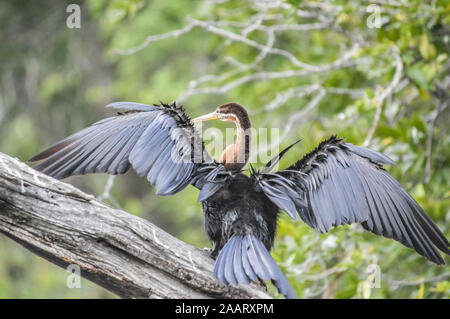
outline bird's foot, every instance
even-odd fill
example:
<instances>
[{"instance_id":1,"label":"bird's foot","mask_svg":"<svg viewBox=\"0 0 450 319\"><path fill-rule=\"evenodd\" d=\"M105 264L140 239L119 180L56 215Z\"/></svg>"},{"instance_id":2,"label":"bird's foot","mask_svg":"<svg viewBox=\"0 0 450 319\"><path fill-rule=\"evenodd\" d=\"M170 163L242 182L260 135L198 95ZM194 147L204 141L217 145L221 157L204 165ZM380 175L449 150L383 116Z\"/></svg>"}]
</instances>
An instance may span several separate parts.
<instances>
[{"instance_id":1,"label":"bird's foot","mask_svg":"<svg viewBox=\"0 0 450 319\"><path fill-rule=\"evenodd\" d=\"M207 253L211 258L216 259L217 257L217 252L214 250L210 248L206 247L202 249L204 250L203 251Z\"/></svg>"},{"instance_id":2,"label":"bird's foot","mask_svg":"<svg viewBox=\"0 0 450 319\"><path fill-rule=\"evenodd\" d=\"M262 287L263 288L266 293L267 291L267 287L266 283L262 280L259 280L258 283L258 285Z\"/></svg>"}]
</instances>

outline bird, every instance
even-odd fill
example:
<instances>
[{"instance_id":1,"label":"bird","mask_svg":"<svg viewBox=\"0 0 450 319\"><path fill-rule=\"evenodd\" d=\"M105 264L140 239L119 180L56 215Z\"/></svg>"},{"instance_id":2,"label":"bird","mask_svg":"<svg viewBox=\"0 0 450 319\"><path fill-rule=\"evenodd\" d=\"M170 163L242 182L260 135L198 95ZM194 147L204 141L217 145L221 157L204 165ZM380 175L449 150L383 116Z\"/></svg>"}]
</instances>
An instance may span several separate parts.
<instances>
[{"instance_id":1,"label":"bird","mask_svg":"<svg viewBox=\"0 0 450 319\"><path fill-rule=\"evenodd\" d=\"M384 165L397 165L388 156L371 149L351 144L334 135L324 140L313 150L285 169L274 171L282 156L298 142L292 143L257 171L252 165L246 173L245 168L249 160L252 125L246 108L235 102L222 104L213 112L191 120L182 106L162 103L150 105L131 102L116 102L106 106L117 111L115 115L101 120L62 140L30 159L29 162L38 162L33 168L57 179L91 173L125 174L131 167L156 187L156 194L164 196L172 195L191 185L199 190L198 199L202 206L206 235L211 242L210 256L215 259L213 275L221 284L232 285L272 282L280 294L287 298L298 298L287 278L271 255L280 214L285 211L294 221L297 216L310 227L321 233L327 233L331 228L347 224L359 223L366 230L380 236L393 239L438 265L446 264L438 250L450 255L449 241L417 202L385 169ZM234 123L236 127L236 142L226 147L219 160L214 160L206 150L196 123L215 119Z\"/></svg>"}]
</instances>

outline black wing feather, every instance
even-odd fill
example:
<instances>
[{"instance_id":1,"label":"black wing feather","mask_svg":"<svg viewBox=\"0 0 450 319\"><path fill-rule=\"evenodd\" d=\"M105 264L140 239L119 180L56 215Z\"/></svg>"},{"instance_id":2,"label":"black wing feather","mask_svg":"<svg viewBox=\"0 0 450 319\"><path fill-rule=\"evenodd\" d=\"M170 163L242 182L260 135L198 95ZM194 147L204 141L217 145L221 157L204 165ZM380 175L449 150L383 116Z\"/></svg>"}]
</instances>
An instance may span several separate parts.
<instances>
[{"instance_id":1,"label":"black wing feather","mask_svg":"<svg viewBox=\"0 0 450 319\"><path fill-rule=\"evenodd\" d=\"M396 165L393 161L385 155L369 149L346 143L334 136L319 145L316 149L288 168L272 174L256 173L253 176L268 198L292 217L293 206L303 221L323 233L328 232L331 227L358 222L367 230L379 235L396 240L413 249L431 261L443 265L444 261L436 248L450 255L449 242L420 206L404 189L396 180L383 169L382 164ZM293 191L297 196L291 195Z\"/></svg>"}]
</instances>

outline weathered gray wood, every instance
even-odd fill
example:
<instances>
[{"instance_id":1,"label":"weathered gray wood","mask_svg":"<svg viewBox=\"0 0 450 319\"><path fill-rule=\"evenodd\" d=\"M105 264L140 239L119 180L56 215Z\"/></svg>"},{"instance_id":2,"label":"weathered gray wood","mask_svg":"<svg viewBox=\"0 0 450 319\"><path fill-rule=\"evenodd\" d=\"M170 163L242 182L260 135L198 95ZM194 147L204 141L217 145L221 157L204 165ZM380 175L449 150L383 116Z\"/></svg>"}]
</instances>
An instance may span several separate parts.
<instances>
[{"instance_id":1,"label":"weathered gray wood","mask_svg":"<svg viewBox=\"0 0 450 319\"><path fill-rule=\"evenodd\" d=\"M70 185L59 181L38 172L21 162L0 152L0 232L21 244L31 251L64 268L73 263L80 267L82 276L96 283L121 297L132 298L271 298L257 286L233 287L222 285L212 277L213 261L203 250L187 244L170 235L146 220L110 207Z\"/></svg>"}]
</instances>

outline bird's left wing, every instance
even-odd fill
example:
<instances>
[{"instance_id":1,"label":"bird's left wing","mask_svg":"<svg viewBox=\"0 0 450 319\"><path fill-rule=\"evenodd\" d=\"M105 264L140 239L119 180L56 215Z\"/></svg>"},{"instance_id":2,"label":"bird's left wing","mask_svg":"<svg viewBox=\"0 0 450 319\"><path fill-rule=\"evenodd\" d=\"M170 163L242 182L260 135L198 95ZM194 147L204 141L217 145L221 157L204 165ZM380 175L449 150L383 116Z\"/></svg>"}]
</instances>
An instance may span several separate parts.
<instances>
[{"instance_id":1,"label":"bird's left wing","mask_svg":"<svg viewBox=\"0 0 450 319\"><path fill-rule=\"evenodd\" d=\"M365 148L346 143L339 139L332 137L322 143L313 151L287 169L273 173L267 172L253 173L252 177L256 179L259 186L269 199L295 219L297 213L304 222L323 233L327 232L333 226L355 223L361 223L364 228L376 234L396 240L413 249L426 258L438 264L445 264L436 247L445 253L450 255L449 242L419 205L394 178L383 169L382 164L396 165L393 161L381 153Z\"/></svg>"},{"instance_id":2,"label":"bird's left wing","mask_svg":"<svg viewBox=\"0 0 450 319\"><path fill-rule=\"evenodd\" d=\"M196 134L188 116L184 112L182 108L175 105L150 105L128 102L117 102L107 106L115 109L124 110L115 116L104 119L66 138L30 159L31 162L42 161L33 167L44 173L59 179L74 175L93 173L123 174L132 166L140 176L145 176L156 187L159 195L171 195L181 190L194 180L199 184L198 179L217 167L205 150L201 138Z\"/></svg>"}]
</instances>

